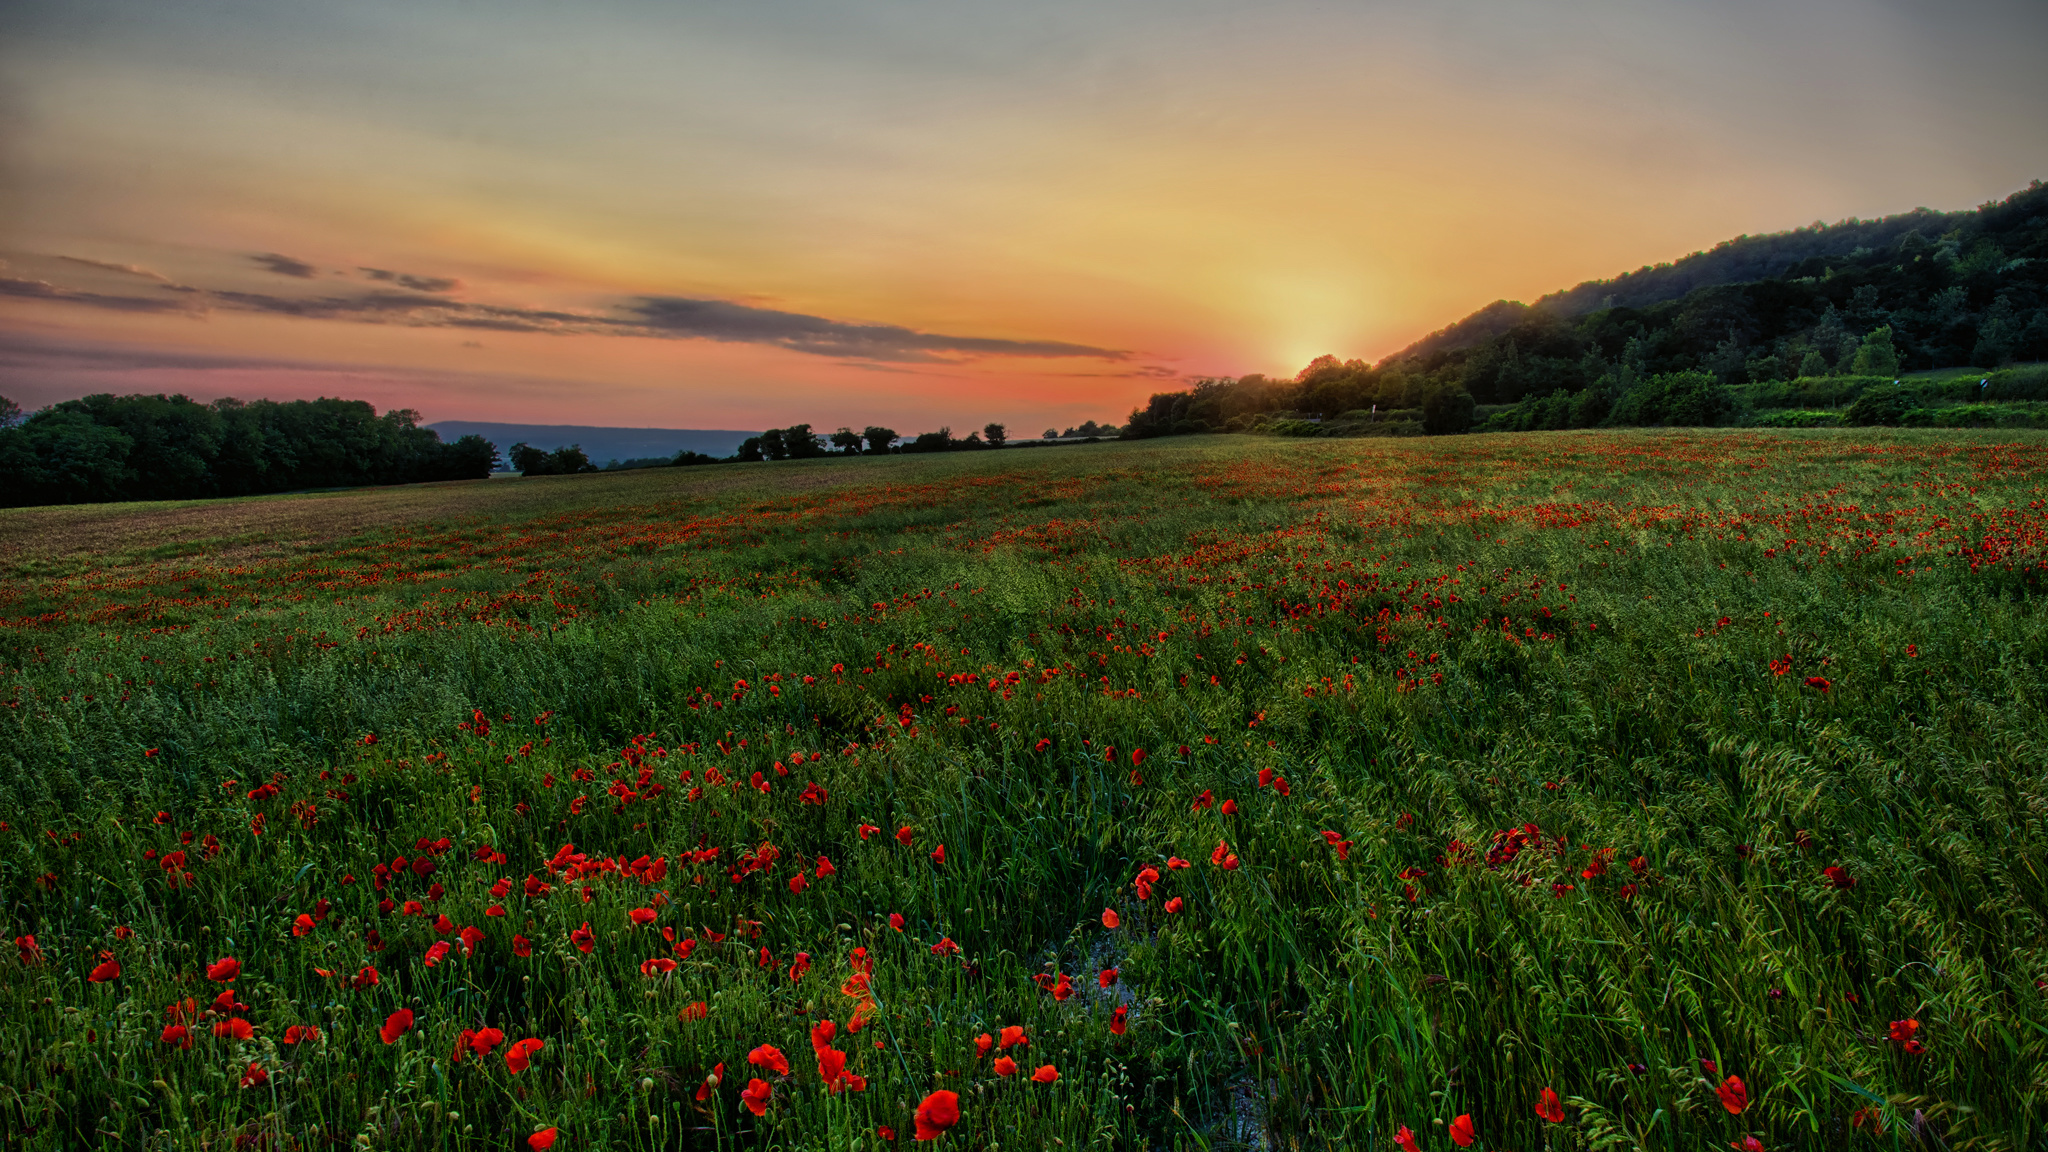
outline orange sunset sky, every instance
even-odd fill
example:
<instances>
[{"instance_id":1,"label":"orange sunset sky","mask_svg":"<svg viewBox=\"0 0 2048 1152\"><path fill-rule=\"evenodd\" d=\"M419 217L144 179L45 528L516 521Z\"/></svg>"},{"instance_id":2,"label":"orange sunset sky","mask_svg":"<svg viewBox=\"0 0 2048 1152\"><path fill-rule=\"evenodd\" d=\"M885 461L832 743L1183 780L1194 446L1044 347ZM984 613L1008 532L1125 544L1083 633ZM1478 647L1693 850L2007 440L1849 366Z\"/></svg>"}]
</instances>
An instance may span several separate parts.
<instances>
[{"instance_id":1,"label":"orange sunset sky","mask_svg":"<svg viewBox=\"0 0 2048 1152\"><path fill-rule=\"evenodd\" d=\"M337 1L0 3L0 391L29 408L89 392L181 391L201 399L343 395L446 419L714 428L885 423L907 432L1001 420L1020 430L1123 418L1133 403L1190 375L1294 372L1320 352L1374 360L1496 298L1520 299L1678 256L1736 235L1925 207L1968 208L2048 175L2048 6L2037 2L1886 3L1851 0L1491 3L779 0L720 3Z\"/></svg>"}]
</instances>

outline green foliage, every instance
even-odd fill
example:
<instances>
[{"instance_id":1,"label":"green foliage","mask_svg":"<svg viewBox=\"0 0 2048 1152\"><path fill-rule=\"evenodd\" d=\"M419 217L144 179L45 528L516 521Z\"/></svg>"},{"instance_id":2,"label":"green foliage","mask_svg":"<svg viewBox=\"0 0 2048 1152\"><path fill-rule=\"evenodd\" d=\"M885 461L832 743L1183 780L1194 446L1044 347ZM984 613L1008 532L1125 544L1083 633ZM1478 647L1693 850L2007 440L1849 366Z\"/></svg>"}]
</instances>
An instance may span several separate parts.
<instances>
[{"instance_id":1,"label":"green foliage","mask_svg":"<svg viewBox=\"0 0 2048 1152\"><path fill-rule=\"evenodd\" d=\"M582 474L601 470L590 461L579 445L567 445L551 451L544 451L520 442L508 449L507 458L513 468L527 477Z\"/></svg>"},{"instance_id":2,"label":"green foliage","mask_svg":"<svg viewBox=\"0 0 2048 1152\"><path fill-rule=\"evenodd\" d=\"M1617 400L1606 422L1614 426L1652 426L1703 427L1727 423L1736 411L1736 400L1732 390L1709 373L1697 371L1659 374L1635 384Z\"/></svg>"}]
</instances>

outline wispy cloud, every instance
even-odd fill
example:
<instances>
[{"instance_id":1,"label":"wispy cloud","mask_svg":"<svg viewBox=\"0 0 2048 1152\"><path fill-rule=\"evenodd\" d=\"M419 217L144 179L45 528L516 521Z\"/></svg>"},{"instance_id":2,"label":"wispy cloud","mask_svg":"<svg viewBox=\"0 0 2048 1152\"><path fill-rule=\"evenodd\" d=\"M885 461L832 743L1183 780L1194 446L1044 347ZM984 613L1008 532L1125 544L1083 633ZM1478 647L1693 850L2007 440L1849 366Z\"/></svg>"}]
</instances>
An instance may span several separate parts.
<instances>
[{"instance_id":1,"label":"wispy cloud","mask_svg":"<svg viewBox=\"0 0 2048 1152\"><path fill-rule=\"evenodd\" d=\"M807 354L875 364L955 363L983 358L1080 358L1122 362L1132 358L1128 351L1067 342L932 333L898 325L858 323L716 299L638 295L613 306L608 313L502 306L454 300L442 294L461 286L460 280L369 268L361 269L369 279L398 286L348 293L309 295L195 287L173 283L144 270L72 257L61 259L156 279L160 291L179 293L180 298L101 293L65 288L40 279L0 278L0 294L34 297L117 311L241 311L316 320L499 331L703 340L774 347ZM272 272L302 280L316 277L315 265L271 252L248 258ZM1154 375L1159 369L1133 368L1135 375Z\"/></svg>"},{"instance_id":2,"label":"wispy cloud","mask_svg":"<svg viewBox=\"0 0 2048 1152\"><path fill-rule=\"evenodd\" d=\"M317 274L317 269L311 264L277 253L250 256L253 262L279 275L303 279L313 279Z\"/></svg>"},{"instance_id":3,"label":"wispy cloud","mask_svg":"<svg viewBox=\"0 0 2048 1152\"><path fill-rule=\"evenodd\" d=\"M168 278L156 272L134 265L114 263L79 257L59 255L57 259L80 265L131 275L165 283L169 282Z\"/></svg>"}]
</instances>

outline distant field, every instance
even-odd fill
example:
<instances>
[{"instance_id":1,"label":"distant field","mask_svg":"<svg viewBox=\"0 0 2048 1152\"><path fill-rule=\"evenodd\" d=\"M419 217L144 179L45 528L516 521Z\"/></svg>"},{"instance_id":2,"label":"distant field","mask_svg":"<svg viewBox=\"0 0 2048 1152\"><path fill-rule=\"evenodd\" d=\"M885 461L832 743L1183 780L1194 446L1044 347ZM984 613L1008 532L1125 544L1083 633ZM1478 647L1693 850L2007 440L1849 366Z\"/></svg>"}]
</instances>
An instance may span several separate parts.
<instances>
[{"instance_id":1,"label":"distant field","mask_svg":"<svg viewBox=\"0 0 2048 1152\"><path fill-rule=\"evenodd\" d=\"M2048 432L1744 431L1289 441L1221 435L1071 448L671 469L194 503L0 511L0 935L0 1127L19 1148L509 1148L548 1128L563 1148L880 1148L924 1134L967 1148L1390 1148L1404 1126L1423 1149L1472 1148L2039 1148L2048 1138L2048 723ZM957 1124L926 1102L956 1092Z\"/></svg>"}]
</instances>

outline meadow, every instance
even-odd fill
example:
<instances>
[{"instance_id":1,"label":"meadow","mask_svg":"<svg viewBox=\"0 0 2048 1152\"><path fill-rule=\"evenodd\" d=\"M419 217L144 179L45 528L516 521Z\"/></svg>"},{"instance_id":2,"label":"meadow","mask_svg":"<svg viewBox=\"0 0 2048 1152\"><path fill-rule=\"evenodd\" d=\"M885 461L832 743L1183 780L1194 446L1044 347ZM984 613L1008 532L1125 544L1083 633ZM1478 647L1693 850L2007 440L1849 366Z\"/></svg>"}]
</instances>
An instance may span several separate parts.
<instances>
[{"instance_id":1,"label":"meadow","mask_svg":"<svg viewBox=\"0 0 2048 1152\"><path fill-rule=\"evenodd\" d=\"M2046 435L2027 430L1565 432L1353 441L1204 436L1051 450L705 467L186 504L0 512L0 953L0 1127L12 1148L782 1148L1521 1149L2040 1148L2048 1139Z\"/></svg>"}]
</instances>

